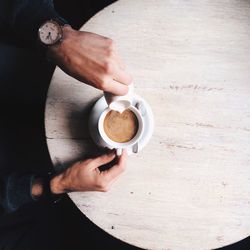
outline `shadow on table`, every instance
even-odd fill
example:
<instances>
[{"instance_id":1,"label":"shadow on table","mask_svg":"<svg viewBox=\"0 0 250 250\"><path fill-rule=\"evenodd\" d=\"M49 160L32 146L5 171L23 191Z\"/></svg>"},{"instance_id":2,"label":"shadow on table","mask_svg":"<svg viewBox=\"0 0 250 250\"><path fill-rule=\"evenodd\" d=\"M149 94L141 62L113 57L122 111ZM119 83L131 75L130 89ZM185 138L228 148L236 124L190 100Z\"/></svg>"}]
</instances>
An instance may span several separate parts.
<instances>
[{"instance_id":1,"label":"shadow on table","mask_svg":"<svg viewBox=\"0 0 250 250\"><path fill-rule=\"evenodd\" d=\"M79 105L80 106L74 106L74 110L72 110L68 111L68 116L66 121L69 134L69 138L86 139L90 139L90 135L89 126L88 121L89 123L89 117L92 109L96 102L102 95L103 94L99 94L94 100L86 105L84 103L84 107ZM84 92L83 94L83 99L84 97Z\"/></svg>"}]
</instances>

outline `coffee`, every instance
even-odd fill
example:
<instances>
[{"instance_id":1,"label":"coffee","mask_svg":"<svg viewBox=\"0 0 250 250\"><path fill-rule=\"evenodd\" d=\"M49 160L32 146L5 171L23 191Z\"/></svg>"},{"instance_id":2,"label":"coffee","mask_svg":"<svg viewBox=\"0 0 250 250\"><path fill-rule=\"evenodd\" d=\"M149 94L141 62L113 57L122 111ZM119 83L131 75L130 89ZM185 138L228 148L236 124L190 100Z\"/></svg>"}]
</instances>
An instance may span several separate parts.
<instances>
[{"instance_id":1,"label":"coffee","mask_svg":"<svg viewBox=\"0 0 250 250\"><path fill-rule=\"evenodd\" d=\"M120 113L116 111L112 110L108 112L104 120L104 124L103 124L106 135L113 141L120 143L124 143L129 141L134 138L138 130L139 125L138 120L134 112L129 109L127 109L122 113Z\"/></svg>"}]
</instances>

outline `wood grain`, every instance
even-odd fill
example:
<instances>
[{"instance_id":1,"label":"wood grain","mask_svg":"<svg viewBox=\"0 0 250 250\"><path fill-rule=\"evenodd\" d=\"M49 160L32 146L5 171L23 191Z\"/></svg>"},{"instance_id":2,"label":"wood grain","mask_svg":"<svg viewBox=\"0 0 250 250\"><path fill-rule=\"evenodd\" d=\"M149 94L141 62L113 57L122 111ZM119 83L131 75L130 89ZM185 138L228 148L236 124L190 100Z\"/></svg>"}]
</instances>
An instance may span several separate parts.
<instances>
[{"instance_id":1,"label":"wood grain","mask_svg":"<svg viewBox=\"0 0 250 250\"><path fill-rule=\"evenodd\" d=\"M121 0L103 10L90 20L82 29L104 35L115 40L119 51L127 65L129 71L133 73L137 93L145 98L151 105L155 118L155 132L149 144L139 155L131 156L125 173L108 193L73 193L69 195L81 211L100 227L114 236L131 244L147 249L212 249L230 244L249 236L250 230L250 2L246 0L215 1ZM79 82L68 76L57 68L52 79L46 105L46 133L50 154L55 165L59 167L88 155L98 150L90 140L87 125L88 116L94 102L101 96L102 92Z\"/></svg>"}]
</instances>

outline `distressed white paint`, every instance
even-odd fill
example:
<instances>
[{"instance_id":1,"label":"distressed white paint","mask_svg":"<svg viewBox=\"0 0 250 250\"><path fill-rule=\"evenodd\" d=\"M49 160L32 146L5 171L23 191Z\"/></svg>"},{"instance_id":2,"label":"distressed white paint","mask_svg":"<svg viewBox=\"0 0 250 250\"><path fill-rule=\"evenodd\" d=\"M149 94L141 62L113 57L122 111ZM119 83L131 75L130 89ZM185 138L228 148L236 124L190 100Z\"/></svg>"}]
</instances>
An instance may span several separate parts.
<instances>
[{"instance_id":1,"label":"distressed white paint","mask_svg":"<svg viewBox=\"0 0 250 250\"><path fill-rule=\"evenodd\" d=\"M83 29L113 38L116 42L119 50L134 78L137 93L144 97L151 105L155 116L155 132L149 144L139 155L130 157L127 170L108 193L71 193L70 197L84 214L100 227L114 236L129 243L148 249L208 249L220 247L242 239L250 234L250 2L246 0L197 1L171 0L121 0L100 12L85 25ZM49 149L54 164L73 161L95 150L86 128L89 110L101 92L71 78L57 68L54 74L49 91L46 108L46 132Z\"/></svg>"}]
</instances>

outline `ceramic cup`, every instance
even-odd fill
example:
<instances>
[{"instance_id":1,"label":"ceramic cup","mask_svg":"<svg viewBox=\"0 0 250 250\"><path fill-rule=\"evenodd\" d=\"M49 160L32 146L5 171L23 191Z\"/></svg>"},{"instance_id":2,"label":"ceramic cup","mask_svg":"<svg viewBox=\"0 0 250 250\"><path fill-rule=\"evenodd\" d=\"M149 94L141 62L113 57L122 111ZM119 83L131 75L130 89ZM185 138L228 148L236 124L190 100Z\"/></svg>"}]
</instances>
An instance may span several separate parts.
<instances>
[{"instance_id":1,"label":"ceramic cup","mask_svg":"<svg viewBox=\"0 0 250 250\"><path fill-rule=\"evenodd\" d=\"M104 125L104 120L108 112L112 110L113 109L108 108L103 111L99 118L98 125L98 130L102 140L103 141L102 146L106 147L110 149L117 149L117 154L120 155L122 151L122 149L125 149L131 147L137 143L140 139L143 133L144 129L144 121L141 114L134 106L130 106L129 109L136 115L138 122L138 130L136 134L130 141L123 143L119 143L111 140L106 134L104 130L103 123Z\"/></svg>"}]
</instances>

